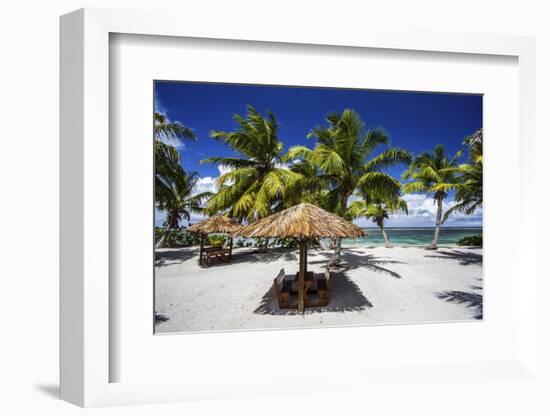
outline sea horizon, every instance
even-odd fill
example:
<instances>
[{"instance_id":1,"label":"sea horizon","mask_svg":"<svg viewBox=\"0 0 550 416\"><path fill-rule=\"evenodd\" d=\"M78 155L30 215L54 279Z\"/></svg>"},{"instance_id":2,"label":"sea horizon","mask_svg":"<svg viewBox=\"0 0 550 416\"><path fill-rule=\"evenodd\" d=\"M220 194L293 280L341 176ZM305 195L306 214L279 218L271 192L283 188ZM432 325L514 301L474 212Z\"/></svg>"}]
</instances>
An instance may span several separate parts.
<instances>
[{"instance_id":1,"label":"sea horizon","mask_svg":"<svg viewBox=\"0 0 550 416\"><path fill-rule=\"evenodd\" d=\"M395 246L420 246L430 244L433 238L434 231L434 227L384 227L391 244ZM444 246L456 246L459 240L466 237L482 234L484 228L480 227L441 227L438 244ZM384 239L380 230L378 227L360 227L369 233L368 237L356 239L343 239L343 246L347 247L360 246L384 246Z\"/></svg>"}]
</instances>

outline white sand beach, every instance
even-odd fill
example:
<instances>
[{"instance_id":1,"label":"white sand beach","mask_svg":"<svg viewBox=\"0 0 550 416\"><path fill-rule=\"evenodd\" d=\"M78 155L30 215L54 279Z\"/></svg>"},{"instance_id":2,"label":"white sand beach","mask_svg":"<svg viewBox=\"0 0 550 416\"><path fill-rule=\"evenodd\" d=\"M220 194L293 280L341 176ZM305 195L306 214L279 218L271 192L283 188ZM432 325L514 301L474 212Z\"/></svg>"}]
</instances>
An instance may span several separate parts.
<instances>
[{"instance_id":1,"label":"white sand beach","mask_svg":"<svg viewBox=\"0 0 550 416\"><path fill-rule=\"evenodd\" d=\"M344 269L333 274L333 287L329 305L323 308L307 309L303 315L294 310L279 310L272 281L282 267L290 278L298 269L298 251L290 249L271 249L266 253L258 253L252 248L239 248L234 250L232 262L203 267L198 265L198 248L164 249L157 250L155 307L157 318L156 333L288 328L322 326L361 325L453 321L480 319L482 315L482 250L478 248L439 248L436 252L417 247L374 248L354 247L342 249ZM308 254L308 269L320 274L332 253L327 250L310 250Z\"/></svg>"}]
</instances>

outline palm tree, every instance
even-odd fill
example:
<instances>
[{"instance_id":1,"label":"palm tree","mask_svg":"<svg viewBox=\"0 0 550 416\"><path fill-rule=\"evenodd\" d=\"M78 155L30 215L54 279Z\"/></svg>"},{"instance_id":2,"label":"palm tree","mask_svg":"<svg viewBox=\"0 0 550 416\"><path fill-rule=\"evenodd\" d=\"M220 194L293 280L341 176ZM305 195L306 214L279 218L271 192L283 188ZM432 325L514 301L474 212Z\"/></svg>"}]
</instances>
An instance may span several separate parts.
<instances>
[{"instance_id":1,"label":"palm tree","mask_svg":"<svg viewBox=\"0 0 550 416\"><path fill-rule=\"evenodd\" d=\"M155 138L158 140L178 138L184 138L194 140L197 138L193 130L187 127L178 121L173 122L169 121L166 115L162 114L158 112L155 112L154 117L154 126Z\"/></svg>"},{"instance_id":2,"label":"palm tree","mask_svg":"<svg viewBox=\"0 0 550 416\"><path fill-rule=\"evenodd\" d=\"M389 218L389 215L401 211L408 215L408 209L406 201L401 198L395 198L397 199L381 200L374 200L370 202L363 200L352 202L348 211L348 215L353 218L358 218L363 216L371 220L379 227L385 242L385 247L389 248L393 247L390 242L384 227L385 220Z\"/></svg>"},{"instance_id":3,"label":"palm tree","mask_svg":"<svg viewBox=\"0 0 550 416\"><path fill-rule=\"evenodd\" d=\"M367 188L380 194L388 193L394 194L398 185L390 175L382 172L383 169L400 163L409 164L412 156L406 151L398 148L389 148L376 156L372 157L373 153L381 146L389 146L390 139L388 134L381 128L366 129L364 123L358 113L351 109L346 109L341 113L331 113L326 117L327 127L320 126L316 127L308 134L309 138L313 137L317 138L317 142L313 150L303 146L296 146L290 149L287 157L291 159L300 158L310 162L321 170L329 185L328 200L333 201L333 212L346 219L349 199L358 187ZM334 244L335 249L329 265L339 265L341 260L341 240L336 240Z\"/></svg>"},{"instance_id":4,"label":"palm tree","mask_svg":"<svg viewBox=\"0 0 550 416\"><path fill-rule=\"evenodd\" d=\"M265 118L252 106L248 104L246 118L235 113L233 117L237 125L236 131L211 131L211 137L228 145L240 157L213 157L201 161L201 163L219 164L231 170L220 176L217 181L219 191L206 202L206 211L211 214L227 211L227 215L240 221L245 220L252 222L271 214L284 197L286 189L297 176L284 165L283 158L283 144L278 138L278 124L274 114L268 111Z\"/></svg>"},{"instance_id":5,"label":"palm tree","mask_svg":"<svg viewBox=\"0 0 550 416\"><path fill-rule=\"evenodd\" d=\"M208 192L197 194L193 194L198 177L197 173L186 174L181 168L178 174L169 178L165 178L165 185L163 197L157 201L157 207L161 210L166 212L166 217L163 225L165 232L157 244L157 247L162 247L166 242L172 230L180 227L180 221L185 220L189 221L191 212L202 212L201 202L212 194Z\"/></svg>"},{"instance_id":6,"label":"palm tree","mask_svg":"<svg viewBox=\"0 0 550 416\"><path fill-rule=\"evenodd\" d=\"M285 193L285 197L283 202L286 208L303 203L310 203L318 206L326 210L330 211L334 210L334 198L330 199L330 195L328 189L328 177L322 173L318 167L308 160L295 160L291 162L289 169L296 174L295 178L287 188ZM288 155L284 158L288 161Z\"/></svg>"},{"instance_id":7,"label":"palm tree","mask_svg":"<svg viewBox=\"0 0 550 416\"><path fill-rule=\"evenodd\" d=\"M413 180L403 185L403 190L407 193L425 193L433 196L435 205L437 204L435 229L432 242L428 248L436 250L438 242L443 213L443 202L451 190L457 189L458 183L457 171L458 161L463 152L459 151L451 158L447 156L443 145L437 145L432 153L424 153L416 157L410 166L403 174L403 178L407 180Z\"/></svg>"},{"instance_id":8,"label":"palm tree","mask_svg":"<svg viewBox=\"0 0 550 416\"><path fill-rule=\"evenodd\" d=\"M445 221L453 212L460 212L468 215L472 214L475 210L483 204L483 161L482 138L482 130L480 129L473 134L465 138L464 143L468 148L469 158L469 162L465 164L460 165L457 171L460 177L459 183L456 188L455 201L457 203L446 212L443 221Z\"/></svg>"},{"instance_id":9,"label":"palm tree","mask_svg":"<svg viewBox=\"0 0 550 416\"><path fill-rule=\"evenodd\" d=\"M180 164L180 155L176 148L167 142L174 139L184 139L195 140L196 137L193 131L179 122L170 122L165 115L155 112L154 117L155 157L155 198L157 202L170 196L171 190L168 182L173 181L182 174L183 170Z\"/></svg>"}]
</instances>

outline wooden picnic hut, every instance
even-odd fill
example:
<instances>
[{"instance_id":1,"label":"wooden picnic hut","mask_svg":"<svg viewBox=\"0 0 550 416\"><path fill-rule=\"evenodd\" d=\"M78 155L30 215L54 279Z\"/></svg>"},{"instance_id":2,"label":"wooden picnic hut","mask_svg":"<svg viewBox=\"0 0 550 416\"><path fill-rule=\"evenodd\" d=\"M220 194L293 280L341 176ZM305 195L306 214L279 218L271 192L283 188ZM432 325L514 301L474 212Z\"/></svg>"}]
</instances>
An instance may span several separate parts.
<instances>
[{"instance_id":1,"label":"wooden picnic hut","mask_svg":"<svg viewBox=\"0 0 550 416\"><path fill-rule=\"evenodd\" d=\"M199 265L210 264L211 259L216 258L225 261L231 261L233 244L233 234L243 228L243 226L235 221L226 216L218 215L220 216L213 216L190 226L188 229L189 232L197 234L200 236L200 242ZM205 240L208 235L215 233L222 233L229 234L229 249L221 248L213 248L206 251L204 246Z\"/></svg>"}]
</instances>

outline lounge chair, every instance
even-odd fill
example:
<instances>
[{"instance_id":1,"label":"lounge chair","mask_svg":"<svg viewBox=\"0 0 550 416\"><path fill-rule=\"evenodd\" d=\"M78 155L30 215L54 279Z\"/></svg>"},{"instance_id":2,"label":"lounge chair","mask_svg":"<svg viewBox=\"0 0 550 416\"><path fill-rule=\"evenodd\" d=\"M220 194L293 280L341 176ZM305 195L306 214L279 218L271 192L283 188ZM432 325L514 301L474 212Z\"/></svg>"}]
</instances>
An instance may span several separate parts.
<instances>
[{"instance_id":1,"label":"lounge chair","mask_svg":"<svg viewBox=\"0 0 550 416\"><path fill-rule=\"evenodd\" d=\"M330 293L332 289L332 277L330 272L327 267L325 270L325 277L317 280L317 290L319 298L318 306L324 306L328 305L330 298Z\"/></svg>"},{"instance_id":2,"label":"lounge chair","mask_svg":"<svg viewBox=\"0 0 550 416\"><path fill-rule=\"evenodd\" d=\"M282 309L290 307L289 303L289 299L292 287L292 281L285 279L285 272L283 267L274 280L274 286L277 296L279 307Z\"/></svg>"}]
</instances>

